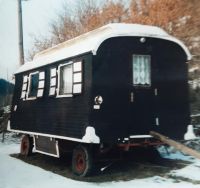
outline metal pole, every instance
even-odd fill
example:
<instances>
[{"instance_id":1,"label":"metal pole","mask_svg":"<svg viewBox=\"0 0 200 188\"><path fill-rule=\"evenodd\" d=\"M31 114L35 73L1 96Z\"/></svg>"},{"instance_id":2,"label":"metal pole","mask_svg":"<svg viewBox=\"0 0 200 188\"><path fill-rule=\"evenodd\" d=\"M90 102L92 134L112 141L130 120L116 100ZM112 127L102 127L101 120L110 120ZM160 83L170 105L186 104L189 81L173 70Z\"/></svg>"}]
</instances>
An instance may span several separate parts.
<instances>
[{"instance_id":1,"label":"metal pole","mask_svg":"<svg viewBox=\"0 0 200 188\"><path fill-rule=\"evenodd\" d=\"M19 62L20 66L24 64L24 56L23 41L23 30L22 15L22 5L21 0L18 0L18 33L19 37L18 35L19 39Z\"/></svg>"}]
</instances>

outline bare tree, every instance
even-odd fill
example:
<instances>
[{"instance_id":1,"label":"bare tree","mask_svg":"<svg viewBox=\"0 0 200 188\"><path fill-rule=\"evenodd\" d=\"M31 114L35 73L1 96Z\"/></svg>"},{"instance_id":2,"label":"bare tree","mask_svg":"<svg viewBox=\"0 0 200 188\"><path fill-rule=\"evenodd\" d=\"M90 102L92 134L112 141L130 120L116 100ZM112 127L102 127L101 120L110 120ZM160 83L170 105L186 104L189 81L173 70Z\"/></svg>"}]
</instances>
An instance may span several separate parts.
<instances>
[{"instance_id":1,"label":"bare tree","mask_svg":"<svg viewBox=\"0 0 200 188\"><path fill-rule=\"evenodd\" d=\"M121 22L145 24L158 26L166 30L173 35L183 40L190 49L192 53L196 55L196 61L193 61L192 65L199 62L198 54L200 54L200 45L199 47L200 40L199 36L200 24L199 20L200 12L200 1L198 0L146 0L130 0L130 4L125 4L119 0L115 1L111 0L105 1L100 5L94 0L87 0L83 1L79 0L72 11L67 3L63 5L63 9L60 12L57 17L50 25L50 31L51 35L48 37L39 37L35 38L34 46L29 53L29 59L32 59L35 53L75 37L81 34L97 28L108 23Z\"/></svg>"},{"instance_id":2,"label":"bare tree","mask_svg":"<svg viewBox=\"0 0 200 188\"><path fill-rule=\"evenodd\" d=\"M83 1L77 1L76 7L73 12L69 7L68 9L69 5L64 3L62 11L58 14L56 19L50 24L50 33L51 33L50 37L42 37L42 36L34 38L34 47L29 51L27 60L31 60L37 52L48 48L52 46L60 43L75 37L79 35L97 28L108 23L119 22L125 21L128 14L128 10L123 6L123 4L118 1L113 2L112 0L106 1L101 5L99 6L95 0L87 0Z\"/></svg>"}]
</instances>

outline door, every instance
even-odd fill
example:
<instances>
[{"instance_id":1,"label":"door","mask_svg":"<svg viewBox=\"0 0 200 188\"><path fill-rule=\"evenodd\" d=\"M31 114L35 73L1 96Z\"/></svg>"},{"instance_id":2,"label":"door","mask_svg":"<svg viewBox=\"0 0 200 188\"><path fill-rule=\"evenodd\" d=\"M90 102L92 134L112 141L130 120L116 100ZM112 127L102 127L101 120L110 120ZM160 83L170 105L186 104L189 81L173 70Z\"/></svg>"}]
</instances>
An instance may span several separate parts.
<instances>
[{"instance_id":1,"label":"door","mask_svg":"<svg viewBox=\"0 0 200 188\"><path fill-rule=\"evenodd\" d=\"M159 121L159 125L157 127L157 131L161 133L174 139L183 139L183 136L186 131L186 126L190 123L189 116L189 108L187 78L187 64L180 59L172 55L170 50L168 53L163 54L159 56L154 57L153 74L153 81L157 91L156 90L157 96L156 94L153 107L154 109L154 113Z\"/></svg>"},{"instance_id":2,"label":"door","mask_svg":"<svg viewBox=\"0 0 200 188\"><path fill-rule=\"evenodd\" d=\"M156 125L159 124L158 119L156 119L154 112L154 106L156 91L152 84L151 65L152 67L151 59L151 55L134 55L132 56L131 65L131 82L129 90L130 97L129 100L130 111L129 118L129 134L132 135L148 135L150 130L154 130L156 129Z\"/></svg>"}]
</instances>

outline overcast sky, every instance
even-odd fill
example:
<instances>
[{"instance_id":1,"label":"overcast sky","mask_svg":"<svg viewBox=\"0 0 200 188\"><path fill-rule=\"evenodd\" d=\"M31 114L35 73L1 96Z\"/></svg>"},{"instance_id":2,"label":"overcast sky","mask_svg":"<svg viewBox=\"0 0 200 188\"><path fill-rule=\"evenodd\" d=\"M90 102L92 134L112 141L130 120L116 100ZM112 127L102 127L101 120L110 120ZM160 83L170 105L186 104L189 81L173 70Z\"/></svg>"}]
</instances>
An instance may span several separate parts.
<instances>
[{"instance_id":1,"label":"overcast sky","mask_svg":"<svg viewBox=\"0 0 200 188\"><path fill-rule=\"evenodd\" d=\"M0 78L7 78L7 71L9 80L11 79L11 75L15 72L18 67L18 39L17 16L17 0L0 0ZM23 18L24 40L24 47L25 53L30 49L33 44L33 35L37 36L42 35L48 35L49 29L48 25L56 16L56 15L62 8L63 2L70 2L73 9L73 2L76 0L31 0L27 1L23 1L22 5L23 13Z\"/></svg>"}]
</instances>

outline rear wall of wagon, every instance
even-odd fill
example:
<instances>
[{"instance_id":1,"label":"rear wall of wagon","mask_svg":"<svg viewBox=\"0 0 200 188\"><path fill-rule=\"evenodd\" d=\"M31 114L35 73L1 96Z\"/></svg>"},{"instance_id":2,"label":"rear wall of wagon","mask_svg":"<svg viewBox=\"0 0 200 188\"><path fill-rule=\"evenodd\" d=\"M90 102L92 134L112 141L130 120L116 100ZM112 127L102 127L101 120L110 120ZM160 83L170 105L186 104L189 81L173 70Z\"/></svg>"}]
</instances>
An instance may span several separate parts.
<instances>
[{"instance_id":1,"label":"rear wall of wagon","mask_svg":"<svg viewBox=\"0 0 200 188\"><path fill-rule=\"evenodd\" d=\"M93 99L97 96L101 96L103 99L103 103L101 104L99 109L94 109L90 120L92 125L95 125L96 130L96 134L100 137L102 142L118 142L118 139L127 138L132 135L148 135L150 131L154 130L175 139L182 139L187 127L190 122L189 99L188 92L186 55L182 49L175 43L166 40L150 38L147 38L145 43L140 42L140 37L116 37L105 41L98 50L93 63ZM133 55L151 55L151 87L138 87L133 85L132 76L133 76L132 67L132 61ZM133 102L131 102L131 93L133 93ZM154 92L157 91L157 96Z\"/></svg>"}]
</instances>

